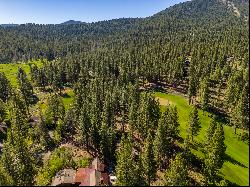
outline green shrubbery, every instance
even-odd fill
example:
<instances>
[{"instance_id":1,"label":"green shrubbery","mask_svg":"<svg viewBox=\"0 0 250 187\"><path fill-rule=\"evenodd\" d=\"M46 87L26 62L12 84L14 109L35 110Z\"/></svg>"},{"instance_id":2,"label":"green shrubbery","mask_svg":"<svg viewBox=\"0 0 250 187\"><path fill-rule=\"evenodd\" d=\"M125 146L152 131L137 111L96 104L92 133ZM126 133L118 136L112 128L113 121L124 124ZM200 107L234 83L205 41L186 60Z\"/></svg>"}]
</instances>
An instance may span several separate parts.
<instances>
[{"instance_id":1,"label":"green shrubbery","mask_svg":"<svg viewBox=\"0 0 250 187\"><path fill-rule=\"evenodd\" d=\"M84 158L80 159L77 163L77 167L80 168L84 168L89 166L91 158Z\"/></svg>"},{"instance_id":2,"label":"green shrubbery","mask_svg":"<svg viewBox=\"0 0 250 187\"><path fill-rule=\"evenodd\" d=\"M44 166L40 171L38 174L37 179L36 178L37 185L48 185L51 183L52 179L56 174L59 171L65 168L75 168L76 165L72 158L72 152L70 152L67 148L63 147L62 148L58 148L50 155L49 159L45 161Z\"/></svg>"}]
</instances>

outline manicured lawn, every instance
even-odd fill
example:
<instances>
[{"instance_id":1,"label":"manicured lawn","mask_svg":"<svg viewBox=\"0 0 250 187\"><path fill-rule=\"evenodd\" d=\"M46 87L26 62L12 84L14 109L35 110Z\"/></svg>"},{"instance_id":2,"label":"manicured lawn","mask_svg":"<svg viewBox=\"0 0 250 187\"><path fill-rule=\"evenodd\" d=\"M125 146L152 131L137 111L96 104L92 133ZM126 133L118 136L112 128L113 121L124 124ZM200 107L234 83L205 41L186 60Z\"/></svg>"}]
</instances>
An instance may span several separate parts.
<instances>
[{"instance_id":1,"label":"manicured lawn","mask_svg":"<svg viewBox=\"0 0 250 187\"><path fill-rule=\"evenodd\" d=\"M29 76L30 71L29 64L37 64L38 67L40 67L42 66L42 62L39 60L35 61L32 61L28 63L16 63L4 64L0 64L0 72L4 72L8 79L11 83L12 86L16 87L17 85L17 77L18 67L24 68L22 69L27 73L29 78L30 78L30 74Z\"/></svg>"},{"instance_id":2,"label":"manicured lawn","mask_svg":"<svg viewBox=\"0 0 250 187\"><path fill-rule=\"evenodd\" d=\"M227 146L226 154L230 157L224 164L221 170L221 174L229 181L238 185L242 185L246 186L249 185L249 145L243 142L238 140L235 136L233 132L233 128L224 124L225 139L225 143ZM180 126L180 135L184 138L186 135L186 128L187 126L189 113L191 109L191 105L188 105L188 100L182 96L178 95L168 94L158 92L154 92L155 96L165 99L176 105L178 110ZM209 125L211 118L211 114L207 112L203 112L199 109L199 115L202 128L199 135L195 139L197 142L202 143L205 137L206 131ZM194 151L193 149L193 153L200 157L204 156L200 149Z\"/></svg>"}]
</instances>

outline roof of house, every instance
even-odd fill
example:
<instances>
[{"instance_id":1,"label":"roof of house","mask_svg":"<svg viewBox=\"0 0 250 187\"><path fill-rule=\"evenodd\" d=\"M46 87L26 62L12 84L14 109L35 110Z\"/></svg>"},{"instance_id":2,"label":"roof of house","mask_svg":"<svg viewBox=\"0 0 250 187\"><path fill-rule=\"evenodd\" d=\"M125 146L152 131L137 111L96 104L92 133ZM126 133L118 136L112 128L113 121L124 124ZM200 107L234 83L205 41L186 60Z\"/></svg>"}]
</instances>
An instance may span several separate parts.
<instances>
[{"instance_id":1,"label":"roof of house","mask_svg":"<svg viewBox=\"0 0 250 187\"><path fill-rule=\"evenodd\" d=\"M57 186L63 184L72 184L72 186L75 182L75 177L76 171L72 169L65 169L60 171L56 174L56 175L54 179L54 180L51 185L53 186Z\"/></svg>"},{"instance_id":2,"label":"roof of house","mask_svg":"<svg viewBox=\"0 0 250 187\"><path fill-rule=\"evenodd\" d=\"M101 173L98 171L92 168L79 168L76 173L75 182L77 184L80 186L95 186L100 184L101 178Z\"/></svg>"},{"instance_id":3,"label":"roof of house","mask_svg":"<svg viewBox=\"0 0 250 187\"><path fill-rule=\"evenodd\" d=\"M76 173L75 179L75 183L83 184L88 185L89 185L89 183L90 173L94 171L94 169L90 168L79 168Z\"/></svg>"},{"instance_id":4,"label":"roof of house","mask_svg":"<svg viewBox=\"0 0 250 187\"><path fill-rule=\"evenodd\" d=\"M101 172L104 172L105 170L106 165L102 163L98 157L96 157L92 162L92 168L97 170Z\"/></svg>"},{"instance_id":5,"label":"roof of house","mask_svg":"<svg viewBox=\"0 0 250 187\"><path fill-rule=\"evenodd\" d=\"M89 186L99 186L101 181L101 174L98 170L94 170L94 171L90 173L90 181Z\"/></svg>"}]
</instances>

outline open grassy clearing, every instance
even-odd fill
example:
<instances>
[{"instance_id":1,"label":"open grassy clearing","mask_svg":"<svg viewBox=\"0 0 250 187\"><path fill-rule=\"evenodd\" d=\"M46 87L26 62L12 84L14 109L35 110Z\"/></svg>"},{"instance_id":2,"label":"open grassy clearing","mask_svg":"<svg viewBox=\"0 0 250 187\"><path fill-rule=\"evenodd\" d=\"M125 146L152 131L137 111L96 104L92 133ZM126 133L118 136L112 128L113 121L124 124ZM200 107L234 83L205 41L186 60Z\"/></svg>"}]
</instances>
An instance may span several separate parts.
<instances>
[{"instance_id":1,"label":"open grassy clearing","mask_svg":"<svg viewBox=\"0 0 250 187\"><path fill-rule=\"evenodd\" d=\"M233 128L224 124L225 138L225 143L227 146L226 154L228 155L228 159L225 162L221 170L221 175L231 182L238 185L242 185L246 186L249 185L249 145L237 139L233 132ZM177 106L179 116L180 128L180 133L181 137L185 138L186 134L186 130L188 121L189 113L191 109L191 105L188 105L188 100L182 96L179 95L167 94L159 92L155 92L154 95L157 97L161 98L160 102L164 101L163 105L168 102ZM195 139L197 143L203 143L204 138L211 119L211 114L207 112L203 112L199 109L199 115L202 126L200 133ZM197 147L197 150L192 150L193 153L202 158L204 156L201 150L201 148ZM161 108L164 110L164 107Z\"/></svg>"},{"instance_id":2,"label":"open grassy clearing","mask_svg":"<svg viewBox=\"0 0 250 187\"><path fill-rule=\"evenodd\" d=\"M21 67L27 74L29 79L30 77L30 71L29 64L35 64L39 67L43 66L41 60L37 60L35 61L31 61L28 63L16 63L4 64L0 64L0 72L4 72L10 82L12 86L16 87L17 85L17 77L18 67Z\"/></svg>"},{"instance_id":3,"label":"open grassy clearing","mask_svg":"<svg viewBox=\"0 0 250 187\"><path fill-rule=\"evenodd\" d=\"M18 63L4 64L0 64L0 72L4 72L4 73L10 82L13 87L17 87L17 77L18 67L20 67L26 72L29 79L31 78L30 75L30 69L29 65L34 64L35 64L39 67L42 67L43 65L42 60L37 60L35 61L31 61L27 63ZM41 106L43 111L46 107L47 103L47 99L49 96L49 92L42 92L37 89L33 90L39 99L38 103L35 105L31 106L31 110L33 114L34 115L38 116L39 112L39 106ZM67 88L67 89L64 90L63 93L62 99L66 110L69 108L73 100L73 90Z\"/></svg>"}]
</instances>

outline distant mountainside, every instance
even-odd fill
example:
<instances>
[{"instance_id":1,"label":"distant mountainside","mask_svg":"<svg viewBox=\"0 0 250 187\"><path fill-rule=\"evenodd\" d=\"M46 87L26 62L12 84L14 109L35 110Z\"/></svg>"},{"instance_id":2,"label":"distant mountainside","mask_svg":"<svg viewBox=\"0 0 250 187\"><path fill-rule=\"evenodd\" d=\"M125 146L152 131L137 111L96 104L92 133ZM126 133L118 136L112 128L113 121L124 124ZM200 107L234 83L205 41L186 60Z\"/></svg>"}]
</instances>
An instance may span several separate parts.
<instances>
[{"instance_id":1,"label":"distant mountainside","mask_svg":"<svg viewBox=\"0 0 250 187\"><path fill-rule=\"evenodd\" d=\"M37 24L22 24L16 27L11 27L11 25L3 26L2 33L0 29L0 37L7 41L11 47L6 47L5 42L0 43L1 52L0 57L0 61L12 61L13 59L28 58L30 55L24 55L33 51L31 57L46 56L51 53L58 55L66 55L68 41L75 42L81 38L86 41L93 40L98 43L95 46L101 47L99 40L104 40L112 45L120 43L118 40L125 38L132 41L138 39L151 41L155 38L161 37L163 38L174 35L173 37L180 35L184 36L188 34L192 31L197 36L204 37L204 33L210 35L209 38L216 35L220 32L236 30L242 34L242 31L248 29L249 6L249 0L192 0L172 6L156 14L146 18L125 18L102 21L91 23L85 23L80 21L70 20L60 24L49 24L45 25ZM54 46L55 41L60 47L60 51L54 52L49 46ZM80 51L87 51L84 49L76 48ZM3 37L7 34L9 38ZM81 47L87 47L82 44ZM29 46L25 46L28 42ZM22 43L17 41L23 41Z\"/></svg>"},{"instance_id":2,"label":"distant mountainside","mask_svg":"<svg viewBox=\"0 0 250 187\"><path fill-rule=\"evenodd\" d=\"M84 23L80 21L70 20L62 23L60 24L66 25L75 24L79 24Z\"/></svg>"},{"instance_id":3,"label":"distant mountainside","mask_svg":"<svg viewBox=\"0 0 250 187\"><path fill-rule=\"evenodd\" d=\"M20 24L0 24L0 26L5 27L9 27L18 26Z\"/></svg>"},{"instance_id":4,"label":"distant mountainside","mask_svg":"<svg viewBox=\"0 0 250 187\"><path fill-rule=\"evenodd\" d=\"M219 19L223 18L225 20L232 19L232 17L244 18L245 16L249 16L249 1L247 0L233 0L235 1L227 0L191 0L193 1L189 1L175 5L164 10L158 13L153 16L154 17L168 16L172 18L183 19L195 19L196 21L200 21L204 20L207 22L212 22Z\"/></svg>"}]
</instances>

